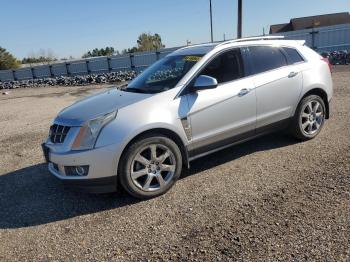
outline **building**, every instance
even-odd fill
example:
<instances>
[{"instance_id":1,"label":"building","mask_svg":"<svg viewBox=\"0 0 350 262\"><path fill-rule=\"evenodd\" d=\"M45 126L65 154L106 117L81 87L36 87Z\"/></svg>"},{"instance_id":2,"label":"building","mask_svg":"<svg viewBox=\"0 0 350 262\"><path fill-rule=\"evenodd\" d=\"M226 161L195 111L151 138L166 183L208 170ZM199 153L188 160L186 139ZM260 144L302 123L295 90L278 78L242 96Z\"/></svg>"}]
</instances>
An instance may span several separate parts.
<instances>
[{"instance_id":1,"label":"building","mask_svg":"<svg viewBox=\"0 0 350 262\"><path fill-rule=\"evenodd\" d=\"M346 24L350 24L350 14L346 12L340 13L321 15L306 17L297 18L291 19L289 23L280 24L272 25L270 28L270 34L281 33L300 30L307 29L332 26Z\"/></svg>"},{"instance_id":2,"label":"building","mask_svg":"<svg viewBox=\"0 0 350 262\"><path fill-rule=\"evenodd\" d=\"M270 30L270 34L275 35L284 35L286 39L295 39L306 40L306 44L319 52L339 50L350 50L350 15L347 11L343 13L340 13L321 15L307 17L295 18L291 19L289 23L271 25Z\"/></svg>"}]
</instances>

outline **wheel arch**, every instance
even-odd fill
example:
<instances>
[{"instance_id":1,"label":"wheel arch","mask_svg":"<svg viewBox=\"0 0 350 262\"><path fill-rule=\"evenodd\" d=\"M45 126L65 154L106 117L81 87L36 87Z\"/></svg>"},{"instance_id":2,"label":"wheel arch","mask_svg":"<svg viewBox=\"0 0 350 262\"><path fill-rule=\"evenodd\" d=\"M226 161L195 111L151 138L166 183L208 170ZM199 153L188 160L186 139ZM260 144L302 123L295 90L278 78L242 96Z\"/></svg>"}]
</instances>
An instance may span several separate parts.
<instances>
[{"instance_id":1,"label":"wheel arch","mask_svg":"<svg viewBox=\"0 0 350 262\"><path fill-rule=\"evenodd\" d=\"M188 152L184 143L179 135L175 132L169 129L163 128L154 128L142 132L133 137L127 144L124 148L120 156L119 160L120 160L130 146L136 141L142 137L143 137L151 135L162 135L174 141L179 147L183 160L183 164L187 166L189 169L189 161ZM120 161L118 161L117 171L120 167Z\"/></svg>"},{"instance_id":2,"label":"wheel arch","mask_svg":"<svg viewBox=\"0 0 350 262\"><path fill-rule=\"evenodd\" d=\"M328 96L326 92L323 89L319 88L313 88L304 94L300 101L306 97L310 95L317 95L321 97L324 102L326 109L326 114L325 118L328 119L329 119L330 111L329 107Z\"/></svg>"}]
</instances>

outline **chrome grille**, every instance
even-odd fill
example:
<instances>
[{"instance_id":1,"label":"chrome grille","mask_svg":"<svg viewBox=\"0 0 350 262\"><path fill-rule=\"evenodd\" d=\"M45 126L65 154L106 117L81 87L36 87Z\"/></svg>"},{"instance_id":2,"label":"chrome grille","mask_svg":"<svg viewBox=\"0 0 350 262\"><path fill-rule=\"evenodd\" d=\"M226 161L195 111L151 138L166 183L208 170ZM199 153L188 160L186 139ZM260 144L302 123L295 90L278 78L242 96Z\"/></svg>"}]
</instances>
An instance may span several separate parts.
<instances>
[{"instance_id":1,"label":"chrome grille","mask_svg":"<svg viewBox=\"0 0 350 262\"><path fill-rule=\"evenodd\" d=\"M68 126L64 126L55 124L50 127L50 132L49 137L50 135L50 141L53 143L63 143L70 129L70 127Z\"/></svg>"}]
</instances>

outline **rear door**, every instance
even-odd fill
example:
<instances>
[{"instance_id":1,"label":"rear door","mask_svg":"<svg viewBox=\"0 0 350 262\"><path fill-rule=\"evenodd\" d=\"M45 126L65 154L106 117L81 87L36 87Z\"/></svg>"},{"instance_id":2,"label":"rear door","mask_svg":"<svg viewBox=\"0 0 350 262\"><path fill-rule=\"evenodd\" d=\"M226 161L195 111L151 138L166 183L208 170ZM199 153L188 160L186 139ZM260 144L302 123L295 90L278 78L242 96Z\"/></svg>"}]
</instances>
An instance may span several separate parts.
<instances>
[{"instance_id":1,"label":"rear door","mask_svg":"<svg viewBox=\"0 0 350 262\"><path fill-rule=\"evenodd\" d=\"M282 48L274 46L265 46L251 46L247 48L249 52L250 62L253 76L253 80L256 88L257 106L257 131L262 130L272 124L278 123L282 120L288 119L292 116L302 90L302 74L297 64L292 64L287 54Z\"/></svg>"}]
</instances>

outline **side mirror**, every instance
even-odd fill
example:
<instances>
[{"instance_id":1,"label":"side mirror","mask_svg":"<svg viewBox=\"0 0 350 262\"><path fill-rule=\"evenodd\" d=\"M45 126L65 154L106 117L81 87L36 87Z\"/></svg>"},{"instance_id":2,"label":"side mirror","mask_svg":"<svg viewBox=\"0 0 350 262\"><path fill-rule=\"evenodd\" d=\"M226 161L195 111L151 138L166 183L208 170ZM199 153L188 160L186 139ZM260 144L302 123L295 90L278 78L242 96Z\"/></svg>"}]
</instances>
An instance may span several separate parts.
<instances>
[{"instance_id":1,"label":"side mirror","mask_svg":"<svg viewBox=\"0 0 350 262\"><path fill-rule=\"evenodd\" d=\"M216 79L212 77L205 75L200 75L196 80L192 88L192 91L198 91L208 89L212 89L216 88L218 84Z\"/></svg>"}]
</instances>

